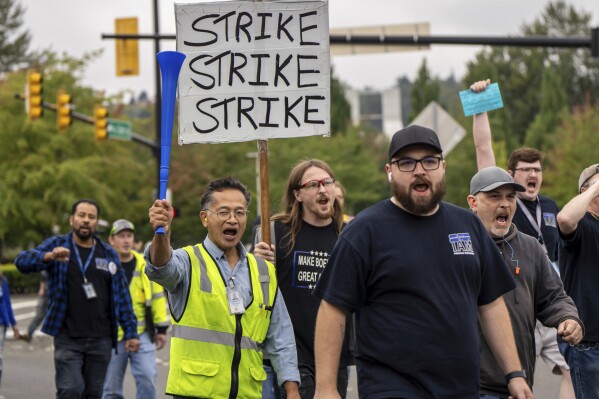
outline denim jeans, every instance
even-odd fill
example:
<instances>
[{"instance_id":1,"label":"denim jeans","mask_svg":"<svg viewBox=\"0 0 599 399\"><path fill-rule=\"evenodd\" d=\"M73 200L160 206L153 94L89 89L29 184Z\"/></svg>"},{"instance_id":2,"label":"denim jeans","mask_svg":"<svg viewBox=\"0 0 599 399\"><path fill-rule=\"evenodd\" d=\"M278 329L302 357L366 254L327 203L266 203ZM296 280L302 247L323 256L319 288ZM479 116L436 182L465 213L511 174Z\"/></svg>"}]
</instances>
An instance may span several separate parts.
<instances>
[{"instance_id":1,"label":"denim jeans","mask_svg":"<svg viewBox=\"0 0 599 399\"><path fill-rule=\"evenodd\" d=\"M263 366L267 376L266 380L262 384L262 399L281 399L281 395L279 389L277 377L272 367L266 364Z\"/></svg>"},{"instance_id":2,"label":"denim jeans","mask_svg":"<svg viewBox=\"0 0 599 399\"><path fill-rule=\"evenodd\" d=\"M56 395L56 399L100 399L102 395L103 384L110 358L112 343L111 337L99 338L73 338L61 332L54 339L54 352Z\"/></svg>"},{"instance_id":3,"label":"denim jeans","mask_svg":"<svg viewBox=\"0 0 599 399\"><path fill-rule=\"evenodd\" d=\"M480 396L480 399L503 399L503 398L496 396L488 395L484 394Z\"/></svg>"},{"instance_id":4,"label":"denim jeans","mask_svg":"<svg viewBox=\"0 0 599 399\"><path fill-rule=\"evenodd\" d=\"M104 388L103 399L123 399L123 383L128 362L131 364L131 372L134 378L136 385L136 399L156 399L156 385L155 383L157 374L156 365L156 350L155 345L151 341L148 333L144 332L140 337L141 344L138 353L125 352L125 341L123 340L117 343L118 355L113 350L104 383Z\"/></svg>"},{"instance_id":5,"label":"denim jeans","mask_svg":"<svg viewBox=\"0 0 599 399\"><path fill-rule=\"evenodd\" d=\"M567 343L559 341L558 345L561 352L569 366L576 398L579 399L599 399L599 343L595 342L591 343L583 341L578 345L572 346Z\"/></svg>"},{"instance_id":6,"label":"denim jeans","mask_svg":"<svg viewBox=\"0 0 599 399\"><path fill-rule=\"evenodd\" d=\"M8 327L5 325L0 325L0 382L1 382L3 367L3 349L5 341L7 329Z\"/></svg>"}]
</instances>

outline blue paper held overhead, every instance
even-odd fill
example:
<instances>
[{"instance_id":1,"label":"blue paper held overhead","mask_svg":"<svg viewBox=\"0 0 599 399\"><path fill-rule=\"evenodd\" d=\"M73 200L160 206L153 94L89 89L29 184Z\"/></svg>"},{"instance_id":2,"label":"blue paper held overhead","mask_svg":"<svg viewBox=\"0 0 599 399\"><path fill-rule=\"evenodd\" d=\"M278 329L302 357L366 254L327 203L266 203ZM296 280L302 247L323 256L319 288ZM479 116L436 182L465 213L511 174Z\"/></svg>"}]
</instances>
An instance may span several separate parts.
<instances>
[{"instance_id":1,"label":"blue paper held overhead","mask_svg":"<svg viewBox=\"0 0 599 399\"><path fill-rule=\"evenodd\" d=\"M494 83L487 86L487 88L482 92L476 93L469 89L461 91L459 93L465 116L469 116L485 112L503 107L503 103L499 89L498 83Z\"/></svg>"}]
</instances>

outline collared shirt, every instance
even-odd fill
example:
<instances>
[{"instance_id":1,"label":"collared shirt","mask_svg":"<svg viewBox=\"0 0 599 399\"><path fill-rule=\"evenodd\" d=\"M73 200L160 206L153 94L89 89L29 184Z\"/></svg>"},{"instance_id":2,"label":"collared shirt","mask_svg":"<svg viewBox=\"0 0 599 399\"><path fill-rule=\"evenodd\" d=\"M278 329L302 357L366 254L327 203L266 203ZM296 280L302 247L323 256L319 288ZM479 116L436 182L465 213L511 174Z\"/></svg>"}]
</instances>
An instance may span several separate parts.
<instances>
[{"instance_id":1,"label":"collared shirt","mask_svg":"<svg viewBox=\"0 0 599 399\"><path fill-rule=\"evenodd\" d=\"M277 288L277 295L267 335L263 345L269 355L280 384L286 381L300 381L299 372L297 366L297 355L293 329L283 298ZM175 250L171 249L171 257L163 267L157 267L152 264L150 258L150 246L143 252L147 263L146 273L150 280L154 281L163 286L169 292L168 299L173 319L180 319L185 309L190 281L190 275L191 261L186 251L182 248ZM245 305L251 302L252 296L251 284L247 260L247 252L240 242L237 247L240 257L233 270L229 265L224 252L207 237L202 244L215 261L224 279L228 281L230 277L234 278L235 286L239 287Z\"/></svg>"},{"instance_id":2,"label":"collared shirt","mask_svg":"<svg viewBox=\"0 0 599 399\"><path fill-rule=\"evenodd\" d=\"M14 261L20 272L27 273L46 270L48 274L48 287L49 305L42 331L55 337L63 326L67 311L68 296L67 287L67 274L69 262L60 262L56 261L44 262L44 255L57 247L64 247L72 251L72 232L65 235L48 238L36 248L21 252ZM113 346L117 344L117 322L121 325L125 333L125 339L137 338L137 322L133 311L127 282L117 254L112 248L94 236L95 243L102 248L108 262L113 262L117 267L116 273L112 275L111 326L113 338Z\"/></svg>"}]
</instances>

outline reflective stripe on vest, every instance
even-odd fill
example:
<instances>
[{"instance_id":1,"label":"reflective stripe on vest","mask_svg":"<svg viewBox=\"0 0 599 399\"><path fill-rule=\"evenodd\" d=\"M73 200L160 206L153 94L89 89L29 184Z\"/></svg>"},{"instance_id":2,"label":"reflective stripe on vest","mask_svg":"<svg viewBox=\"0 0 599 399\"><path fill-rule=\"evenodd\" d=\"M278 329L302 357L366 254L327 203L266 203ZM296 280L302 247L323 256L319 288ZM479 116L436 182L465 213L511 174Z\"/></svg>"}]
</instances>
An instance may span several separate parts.
<instances>
[{"instance_id":1,"label":"reflective stripe on vest","mask_svg":"<svg viewBox=\"0 0 599 399\"><path fill-rule=\"evenodd\" d=\"M235 347L235 334L233 334L205 329L179 325L173 325L172 333L172 337L209 343L218 344ZM260 351L258 343L245 336L242 335L240 345L241 349Z\"/></svg>"},{"instance_id":2,"label":"reflective stripe on vest","mask_svg":"<svg viewBox=\"0 0 599 399\"><path fill-rule=\"evenodd\" d=\"M212 293L212 285L208 277L207 272L207 267L204 259L197 245L193 247L194 253L200 264L200 290L208 293Z\"/></svg>"},{"instance_id":3,"label":"reflective stripe on vest","mask_svg":"<svg viewBox=\"0 0 599 399\"><path fill-rule=\"evenodd\" d=\"M265 260L259 257L255 257L259 273L259 283L260 281L263 296L263 300L265 304L270 303L269 291L270 277L268 271L268 266L265 261Z\"/></svg>"}]
</instances>

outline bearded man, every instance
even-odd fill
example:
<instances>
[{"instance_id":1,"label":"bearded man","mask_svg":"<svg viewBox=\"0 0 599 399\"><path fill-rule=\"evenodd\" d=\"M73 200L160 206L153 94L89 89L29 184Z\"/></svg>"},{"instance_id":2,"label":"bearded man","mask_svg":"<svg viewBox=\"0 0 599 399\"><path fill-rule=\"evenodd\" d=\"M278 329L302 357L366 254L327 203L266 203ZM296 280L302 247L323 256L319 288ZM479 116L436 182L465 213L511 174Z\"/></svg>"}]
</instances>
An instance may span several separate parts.
<instances>
[{"instance_id":1,"label":"bearded man","mask_svg":"<svg viewBox=\"0 0 599 399\"><path fill-rule=\"evenodd\" d=\"M321 302L316 324L315 342L316 364L316 398L336 397L335 387L337 366L347 315L356 313L356 359L360 397L446 397L479 398L480 343L477 328L479 318L488 342L505 375L521 371L509 317L502 295L515 287L514 279L484 227L473 213L442 201L445 190L445 165L439 140L434 130L414 125L398 131L392 138L386 171L394 196L361 212L342 232L314 292ZM513 398L521 399L533 397L524 378L513 378L508 385Z\"/></svg>"}]
</instances>

